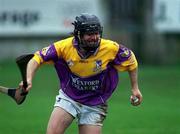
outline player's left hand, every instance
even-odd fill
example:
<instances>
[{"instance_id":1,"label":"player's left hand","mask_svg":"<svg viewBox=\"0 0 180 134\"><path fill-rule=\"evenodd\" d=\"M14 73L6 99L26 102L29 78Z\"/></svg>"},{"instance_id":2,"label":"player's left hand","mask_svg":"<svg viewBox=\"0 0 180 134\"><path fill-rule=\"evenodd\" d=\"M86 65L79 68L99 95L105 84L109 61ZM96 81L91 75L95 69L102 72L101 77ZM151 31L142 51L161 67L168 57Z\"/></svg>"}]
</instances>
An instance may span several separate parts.
<instances>
[{"instance_id":1,"label":"player's left hand","mask_svg":"<svg viewBox=\"0 0 180 134\"><path fill-rule=\"evenodd\" d=\"M132 89L132 95L130 97L130 101L133 106L137 106L141 104L142 100L142 95L139 89Z\"/></svg>"}]
</instances>

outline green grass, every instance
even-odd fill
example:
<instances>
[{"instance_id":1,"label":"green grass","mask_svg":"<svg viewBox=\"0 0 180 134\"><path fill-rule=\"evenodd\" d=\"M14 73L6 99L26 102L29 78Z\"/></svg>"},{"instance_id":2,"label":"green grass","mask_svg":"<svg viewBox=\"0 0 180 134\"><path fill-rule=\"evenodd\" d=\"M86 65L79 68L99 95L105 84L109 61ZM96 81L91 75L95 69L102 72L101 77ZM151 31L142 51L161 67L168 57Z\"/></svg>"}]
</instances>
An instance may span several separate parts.
<instances>
[{"instance_id":1,"label":"green grass","mask_svg":"<svg viewBox=\"0 0 180 134\"><path fill-rule=\"evenodd\" d=\"M135 107L131 106L129 101L130 91L130 84L127 73L120 73L120 83L117 89L109 101L109 106L108 115L104 123L103 130L103 134L180 134L180 128L179 126L180 122L180 71L179 66L175 67L149 67L141 66L139 70L139 85L142 92L144 101L141 106ZM56 74L54 69L49 66L45 66L40 69L37 73L33 82L33 87L26 100L21 106L16 105L14 101L4 94L0 94L0 134L45 134L46 128L53 106L55 100L55 96L58 92L58 82ZM0 63L0 85L8 86L12 87L17 86L20 80L20 76L19 71L15 64L16 63ZM66 134L77 134L78 132L77 126L75 120L68 130L67 130Z\"/></svg>"}]
</instances>

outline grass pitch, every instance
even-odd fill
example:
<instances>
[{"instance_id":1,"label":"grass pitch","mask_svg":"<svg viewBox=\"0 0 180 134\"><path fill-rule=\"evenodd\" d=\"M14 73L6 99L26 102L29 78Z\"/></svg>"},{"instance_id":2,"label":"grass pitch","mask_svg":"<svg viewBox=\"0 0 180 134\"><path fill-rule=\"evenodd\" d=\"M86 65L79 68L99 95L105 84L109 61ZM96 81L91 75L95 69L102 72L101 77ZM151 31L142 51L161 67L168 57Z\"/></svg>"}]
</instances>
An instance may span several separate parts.
<instances>
[{"instance_id":1,"label":"grass pitch","mask_svg":"<svg viewBox=\"0 0 180 134\"><path fill-rule=\"evenodd\" d=\"M180 109L179 105L180 99L180 71L179 66L175 67L150 67L140 66L139 73L139 85L142 92L144 101L141 106L135 107L131 106L129 101L130 93L130 84L127 73L120 73L120 82L118 87L109 101L109 106L108 115L104 123L103 130L103 134L180 134L180 128L179 126L180 122ZM45 134L47 124L55 101L55 97L58 93L58 83L57 76L53 67L49 66L45 66L40 69L37 73L33 82L33 87L26 100L23 104L19 106L15 104L13 100L4 94L0 94L0 134ZM0 85L5 86L13 87L18 86L19 81L21 80L19 71L17 67L14 62L8 63L2 62L4 63L0 63ZM78 129L75 120L71 127L67 130L66 134L78 134Z\"/></svg>"}]
</instances>

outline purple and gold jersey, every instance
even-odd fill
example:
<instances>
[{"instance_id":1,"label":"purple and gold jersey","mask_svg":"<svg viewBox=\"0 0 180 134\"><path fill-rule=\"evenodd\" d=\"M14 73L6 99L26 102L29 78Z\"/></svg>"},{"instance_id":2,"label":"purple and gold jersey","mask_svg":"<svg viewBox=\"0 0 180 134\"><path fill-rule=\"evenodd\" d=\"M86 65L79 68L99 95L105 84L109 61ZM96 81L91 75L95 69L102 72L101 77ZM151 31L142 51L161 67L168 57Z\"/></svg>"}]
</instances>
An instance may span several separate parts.
<instances>
[{"instance_id":1,"label":"purple and gold jersey","mask_svg":"<svg viewBox=\"0 0 180 134\"><path fill-rule=\"evenodd\" d=\"M79 56L78 51L77 45L73 37L71 37L64 40L59 41L35 53L34 59L40 64L49 62L54 63L54 65L58 75L60 83L60 86L64 93L74 100L83 104L92 106L93 105L97 105L105 103L111 95L115 89L118 83L118 71L126 71L135 69L137 66L137 62L135 57L132 51L125 47L117 44L117 43L109 40L101 39L100 46L97 51L88 58L87 59L83 59Z\"/></svg>"}]
</instances>

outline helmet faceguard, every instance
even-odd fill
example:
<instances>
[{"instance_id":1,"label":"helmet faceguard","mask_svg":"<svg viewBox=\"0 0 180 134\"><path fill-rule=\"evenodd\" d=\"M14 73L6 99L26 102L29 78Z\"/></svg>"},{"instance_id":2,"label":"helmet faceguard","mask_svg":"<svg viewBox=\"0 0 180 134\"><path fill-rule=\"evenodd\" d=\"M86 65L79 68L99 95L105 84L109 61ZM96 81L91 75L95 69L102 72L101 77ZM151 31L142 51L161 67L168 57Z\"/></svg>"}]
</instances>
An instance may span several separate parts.
<instances>
[{"instance_id":1,"label":"helmet faceguard","mask_svg":"<svg viewBox=\"0 0 180 134\"><path fill-rule=\"evenodd\" d=\"M74 33L73 33L75 37L75 38L78 42L79 47L82 48L87 51L95 51L99 46L100 40L98 40L92 43L93 42L89 43L88 41L84 41L82 37L83 37L84 34L98 34L96 33L100 34L100 37L102 37L102 33L103 29L99 20L95 15L85 14L81 14L80 16L76 16L75 20L72 24L74 25Z\"/></svg>"}]
</instances>

